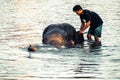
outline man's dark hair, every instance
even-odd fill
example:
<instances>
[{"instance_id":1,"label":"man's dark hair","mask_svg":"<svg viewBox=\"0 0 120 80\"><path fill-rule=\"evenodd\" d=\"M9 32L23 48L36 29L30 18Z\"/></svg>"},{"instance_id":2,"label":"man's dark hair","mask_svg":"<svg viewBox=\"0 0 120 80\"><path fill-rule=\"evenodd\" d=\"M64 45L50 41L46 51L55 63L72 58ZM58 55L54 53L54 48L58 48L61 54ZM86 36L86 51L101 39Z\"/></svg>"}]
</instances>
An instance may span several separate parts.
<instances>
[{"instance_id":1,"label":"man's dark hair","mask_svg":"<svg viewBox=\"0 0 120 80\"><path fill-rule=\"evenodd\" d=\"M73 8L73 10L74 12L79 10L83 8L79 5L75 5Z\"/></svg>"}]
</instances>

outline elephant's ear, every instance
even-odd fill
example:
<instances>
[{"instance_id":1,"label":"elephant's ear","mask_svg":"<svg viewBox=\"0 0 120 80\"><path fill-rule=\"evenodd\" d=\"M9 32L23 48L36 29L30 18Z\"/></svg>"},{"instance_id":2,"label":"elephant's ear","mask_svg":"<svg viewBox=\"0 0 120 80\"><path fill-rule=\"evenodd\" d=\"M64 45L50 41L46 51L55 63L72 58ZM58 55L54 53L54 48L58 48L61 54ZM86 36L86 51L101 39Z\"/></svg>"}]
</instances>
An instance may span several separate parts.
<instances>
[{"instance_id":1,"label":"elephant's ear","mask_svg":"<svg viewBox=\"0 0 120 80\"><path fill-rule=\"evenodd\" d=\"M79 33L79 31L77 31L76 33L76 37L75 35L76 39L75 40L76 44L80 44L84 42L84 35Z\"/></svg>"}]
</instances>

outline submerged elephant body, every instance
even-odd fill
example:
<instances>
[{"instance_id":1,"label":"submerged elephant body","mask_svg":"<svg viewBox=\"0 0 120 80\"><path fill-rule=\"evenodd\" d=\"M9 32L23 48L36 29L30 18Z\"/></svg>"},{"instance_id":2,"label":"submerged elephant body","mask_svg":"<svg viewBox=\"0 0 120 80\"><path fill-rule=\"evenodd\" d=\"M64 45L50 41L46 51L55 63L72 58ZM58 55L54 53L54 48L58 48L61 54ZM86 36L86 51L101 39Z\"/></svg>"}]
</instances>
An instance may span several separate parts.
<instances>
[{"instance_id":1,"label":"submerged elephant body","mask_svg":"<svg viewBox=\"0 0 120 80\"><path fill-rule=\"evenodd\" d=\"M76 43L76 32L75 28L71 25L67 23L63 23L59 24L52 24L45 28L45 29L42 36L43 40L42 39L43 44L47 44L52 45L58 48L60 48L62 46L69 47L73 47Z\"/></svg>"},{"instance_id":2,"label":"submerged elephant body","mask_svg":"<svg viewBox=\"0 0 120 80\"><path fill-rule=\"evenodd\" d=\"M49 44L59 48L62 46L64 46L69 47L74 46L75 40L75 36L76 32L75 28L71 25L66 23L61 23L63 24L52 24L45 28L44 32L43 33L43 42L42 40L43 44Z\"/></svg>"}]
</instances>

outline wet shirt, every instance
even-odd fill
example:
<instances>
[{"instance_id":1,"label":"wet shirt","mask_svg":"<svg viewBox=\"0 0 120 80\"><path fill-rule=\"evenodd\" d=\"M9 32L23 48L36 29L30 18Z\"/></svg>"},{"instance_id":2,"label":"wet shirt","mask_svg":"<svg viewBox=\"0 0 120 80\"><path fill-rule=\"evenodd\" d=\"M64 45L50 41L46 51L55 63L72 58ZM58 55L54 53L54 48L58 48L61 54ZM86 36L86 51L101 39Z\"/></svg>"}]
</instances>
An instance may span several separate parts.
<instances>
[{"instance_id":1,"label":"wet shirt","mask_svg":"<svg viewBox=\"0 0 120 80\"><path fill-rule=\"evenodd\" d=\"M83 14L81 15L80 16L81 21L83 21L88 22L90 19L91 23L90 26L93 30L94 29L102 24L103 22L99 15L94 12L87 10L83 10Z\"/></svg>"}]
</instances>

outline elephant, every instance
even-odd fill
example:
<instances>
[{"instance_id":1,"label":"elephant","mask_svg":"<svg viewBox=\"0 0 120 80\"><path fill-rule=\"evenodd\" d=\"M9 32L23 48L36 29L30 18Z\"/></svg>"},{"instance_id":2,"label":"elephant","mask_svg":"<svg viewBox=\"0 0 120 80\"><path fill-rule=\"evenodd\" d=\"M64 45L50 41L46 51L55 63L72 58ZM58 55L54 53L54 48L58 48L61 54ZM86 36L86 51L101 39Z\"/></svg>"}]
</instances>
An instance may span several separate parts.
<instances>
[{"instance_id":1,"label":"elephant","mask_svg":"<svg viewBox=\"0 0 120 80\"><path fill-rule=\"evenodd\" d=\"M78 41L79 37L78 39L78 32L76 32L76 30L71 24L65 23L61 23L59 24L51 24L46 27L43 32L42 37L42 42L43 44L47 44L52 45L58 48L61 48L62 46L69 47L73 47L76 45L74 44L82 43Z\"/></svg>"}]
</instances>

